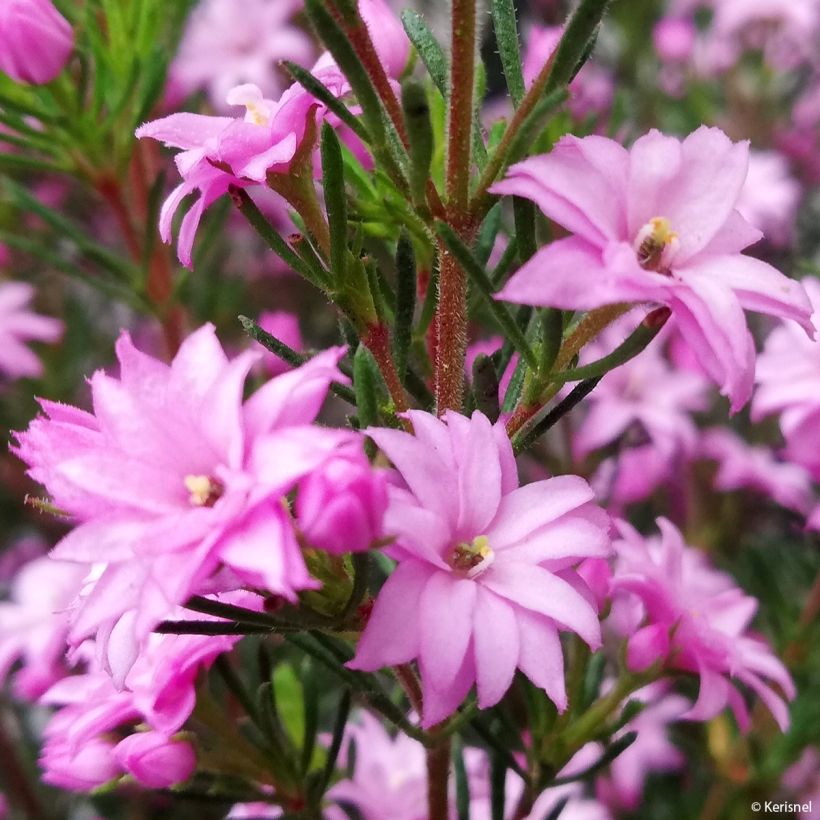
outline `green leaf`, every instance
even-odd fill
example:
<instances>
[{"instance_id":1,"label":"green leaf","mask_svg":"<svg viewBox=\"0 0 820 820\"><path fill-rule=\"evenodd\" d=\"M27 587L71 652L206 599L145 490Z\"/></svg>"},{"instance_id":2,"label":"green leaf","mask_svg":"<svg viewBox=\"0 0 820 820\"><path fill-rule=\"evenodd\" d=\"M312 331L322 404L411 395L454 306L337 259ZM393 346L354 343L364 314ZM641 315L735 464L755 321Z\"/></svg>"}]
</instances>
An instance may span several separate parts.
<instances>
[{"instance_id":1,"label":"green leaf","mask_svg":"<svg viewBox=\"0 0 820 820\"><path fill-rule=\"evenodd\" d=\"M343 740L351 705L351 697L350 690L346 689L341 698L334 723L333 734L325 765L321 794L325 792L332 779Z\"/></svg>"},{"instance_id":2,"label":"green leaf","mask_svg":"<svg viewBox=\"0 0 820 820\"><path fill-rule=\"evenodd\" d=\"M422 84L411 78L403 82L401 99L410 147L410 187L414 202L418 206L425 204L425 192L431 164L434 146L434 139L426 90Z\"/></svg>"},{"instance_id":3,"label":"green leaf","mask_svg":"<svg viewBox=\"0 0 820 820\"><path fill-rule=\"evenodd\" d=\"M408 37L421 58L433 82L442 95L446 98L449 70L449 62L443 49L428 27L421 14L411 9L406 9L401 14L401 20Z\"/></svg>"},{"instance_id":4,"label":"green leaf","mask_svg":"<svg viewBox=\"0 0 820 820\"><path fill-rule=\"evenodd\" d=\"M372 355L365 345L360 343L354 356L353 363L353 378L356 401L357 413L361 430L378 423L378 398L380 391L380 380L378 367Z\"/></svg>"},{"instance_id":5,"label":"green leaf","mask_svg":"<svg viewBox=\"0 0 820 820\"><path fill-rule=\"evenodd\" d=\"M505 759L500 755L491 753L490 764L491 810L491 816L492 820L504 820L505 800L505 792L507 768L505 764Z\"/></svg>"},{"instance_id":6,"label":"green leaf","mask_svg":"<svg viewBox=\"0 0 820 820\"><path fill-rule=\"evenodd\" d=\"M398 240L396 258L397 279L396 310L394 333L394 353L396 368L400 378L404 381L412 338L413 323L415 313L417 284L415 255L412 243L407 233L403 231Z\"/></svg>"},{"instance_id":7,"label":"green leaf","mask_svg":"<svg viewBox=\"0 0 820 820\"><path fill-rule=\"evenodd\" d=\"M662 308L655 312L656 318L648 324L645 319L628 338L611 353L587 365L563 371L550 376L549 381L553 383L563 383L596 377L601 377L611 370L627 362L642 352L661 330L669 314L668 309Z\"/></svg>"},{"instance_id":8,"label":"green leaf","mask_svg":"<svg viewBox=\"0 0 820 820\"><path fill-rule=\"evenodd\" d=\"M272 683L275 694L276 710L292 743L296 745L300 743L304 737L306 728L304 696L300 679L292 665L288 663L278 663L272 672Z\"/></svg>"},{"instance_id":9,"label":"green leaf","mask_svg":"<svg viewBox=\"0 0 820 820\"><path fill-rule=\"evenodd\" d=\"M563 314L561 310L553 308L546 308L541 315L541 340L539 373L545 375L549 373L556 359L562 343L563 335Z\"/></svg>"},{"instance_id":10,"label":"green leaf","mask_svg":"<svg viewBox=\"0 0 820 820\"><path fill-rule=\"evenodd\" d=\"M462 266L470 279L484 297L488 309L505 335L522 355L531 369L538 370L538 361L526 339L505 305L495 299L492 285L484 269L476 259L470 250L456 234L450 226L438 220L435 227L448 249Z\"/></svg>"},{"instance_id":11,"label":"green leaf","mask_svg":"<svg viewBox=\"0 0 820 820\"><path fill-rule=\"evenodd\" d=\"M545 90L547 94L556 89L568 85L582 63L584 56L588 56L590 43L596 35L597 29L611 0L581 0L566 24L563 35L554 54L552 66Z\"/></svg>"},{"instance_id":12,"label":"green leaf","mask_svg":"<svg viewBox=\"0 0 820 820\"><path fill-rule=\"evenodd\" d=\"M493 424L500 416L499 397L499 380L495 365L492 358L484 354L479 354L474 361L472 371L473 392L475 397L476 406Z\"/></svg>"},{"instance_id":13,"label":"green leaf","mask_svg":"<svg viewBox=\"0 0 820 820\"><path fill-rule=\"evenodd\" d=\"M347 208L344 178L344 168L340 144L335 130L325 121L322 126L320 146L325 204L328 217L330 236L330 269L333 280L338 283L346 280L347 260L349 254L347 238Z\"/></svg>"},{"instance_id":14,"label":"green leaf","mask_svg":"<svg viewBox=\"0 0 820 820\"><path fill-rule=\"evenodd\" d=\"M507 87L516 108L525 94L520 48L516 19L516 11L512 0L492 0L491 11L498 49L507 83Z\"/></svg>"},{"instance_id":15,"label":"green leaf","mask_svg":"<svg viewBox=\"0 0 820 820\"><path fill-rule=\"evenodd\" d=\"M463 745L459 737L453 737L452 747L456 792L456 807L458 820L470 820L470 793L469 782L464 759L464 752Z\"/></svg>"}]
</instances>

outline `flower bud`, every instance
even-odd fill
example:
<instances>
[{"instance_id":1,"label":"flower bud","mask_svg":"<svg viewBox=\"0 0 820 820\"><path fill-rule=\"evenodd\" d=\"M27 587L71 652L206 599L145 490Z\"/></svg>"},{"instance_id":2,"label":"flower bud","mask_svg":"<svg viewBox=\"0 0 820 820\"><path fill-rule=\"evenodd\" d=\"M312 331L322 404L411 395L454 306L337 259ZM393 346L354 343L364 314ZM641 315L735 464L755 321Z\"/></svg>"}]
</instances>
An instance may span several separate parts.
<instances>
[{"instance_id":1,"label":"flower bud","mask_svg":"<svg viewBox=\"0 0 820 820\"><path fill-rule=\"evenodd\" d=\"M174 740L160 733L151 731L134 734L127 737L118 744L114 750L114 756L118 764L142 784L149 788L166 788L189 779L196 767L196 757L192 746L188 742Z\"/></svg>"},{"instance_id":2,"label":"flower bud","mask_svg":"<svg viewBox=\"0 0 820 820\"><path fill-rule=\"evenodd\" d=\"M334 457L322 469L311 474L300 484L296 507L299 527L311 546L334 553L363 551L382 534L382 520L387 503L387 494L384 476L373 469L363 455Z\"/></svg>"},{"instance_id":3,"label":"flower bud","mask_svg":"<svg viewBox=\"0 0 820 820\"><path fill-rule=\"evenodd\" d=\"M61 738L46 743L40 759L40 765L44 773L42 778L44 782L62 789L79 792L88 792L118 776L122 772L112 757L112 743L102 739L93 739L83 745L78 749L73 749L68 741Z\"/></svg>"},{"instance_id":4,"label":"flower bud","mask_svg":"<svg viewBox=\"0 0 820 820\"><path fill-rule=\"evenodd\" d=\"M19 83L42 84L50 82L62 71L73 48L73 32L69 23L57 10L49 0L5 0L0 5L0 70Z\"/></svg>"}]
</instances>

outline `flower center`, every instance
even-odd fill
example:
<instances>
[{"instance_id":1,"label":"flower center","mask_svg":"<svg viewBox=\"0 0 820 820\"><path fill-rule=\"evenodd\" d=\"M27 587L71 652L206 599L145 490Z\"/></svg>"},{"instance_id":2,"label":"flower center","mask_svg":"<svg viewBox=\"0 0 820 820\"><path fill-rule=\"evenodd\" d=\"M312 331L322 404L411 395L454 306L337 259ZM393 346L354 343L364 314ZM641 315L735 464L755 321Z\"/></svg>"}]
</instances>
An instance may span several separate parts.
<instances>
[{"instance_id":1,"label":"flower center","mask_svg":"<svg viewBox=\"0 0 820 820\"><path fill-rule=\"evenodd\" d=\"M251 84L244 84L230 90L226 99L229 105L244 106L246 110L244 120L259 126L269 126L274 110L274 105L271 101L264 98L259 88Z\"/></svg>"},{"instance_id":2,"label":"flower center","mask_svg":"<svg viewBox=\"0 0 820 820\"><path fill-rule=\"evenodd\" d=\"M680 244L678 234L672 230L669 220L664 217L654 217L641 228L636 237L633 244L639 264L645 269L664 273L668 273L668 267Z\"/></svg>"},{"instance_id":3,"label":"flower center","mask_svg":"<svg viewBox=\"0 0 820 820\"><path fill-rule=\"evenodd\" d=\"M189 501L192 506L199 507L213 507L224 492L224 485L216 479L206 475L187 475L184 480L185 487L190 492Z\"/></svg>"},{"instance_id":4,"label":"flower center","mask_svg":"<svg viewBox=\"0 0 820 820\"><path fill-rule=\"evenodd\" d=\"M486 536L482 535L476 537L470 543L462 542L454 548L449 560L450 565L457 571L463 574L468 578L475 578L484 572L492 565L495 555Z\"/></svg>"}]
</instances>

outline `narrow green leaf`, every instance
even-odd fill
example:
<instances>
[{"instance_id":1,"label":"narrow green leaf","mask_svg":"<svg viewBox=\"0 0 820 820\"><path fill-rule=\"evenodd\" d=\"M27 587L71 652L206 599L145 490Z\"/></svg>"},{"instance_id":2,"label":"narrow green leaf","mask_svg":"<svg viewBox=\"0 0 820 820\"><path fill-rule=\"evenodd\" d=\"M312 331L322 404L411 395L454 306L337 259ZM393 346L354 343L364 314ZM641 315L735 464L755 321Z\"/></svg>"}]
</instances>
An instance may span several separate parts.
<instances>
[{"instance_id":1,"label":"narrow green leaf","mask_svg":"<svg viewBox=\"0 0 820 820\"><path fill-rule=\"evenodd\" d=\"M519 104L525 93L519 40L516 19L516 12L513 0L492 0L491 11L498 49L507 83L507 87L515 107Z\"/></svg>"},{"instance_id":2,"label":"narrow green leaf","mask_svg":"<svg viewBox=\"0 0 820 820\"><path fill-rule=\"evenodd\" d=\"M340 99L336 96L318 79L309 71L290 61L286 60L281 63L292 78L323 104L354 132L363 141L369 144L370 138L367 130L358 117L354 115Z\"/></svg>"},{"instance_id":3,"label":"narrow green leaf","mask_svg":"<svg viewBox=\"0 0 820 820\"><path fill-rule=\"evenodd\" d=\"M351 697L350 690L346 689L341 698L334 723L332 738L325 764L321 794L325 792L332 779L343 740L351 705Z\"/></svg>"},{"instance_id":4,"label":"narrow green leaf","mask_svg":"<svg viewBox=\"0 0 820 820\"><path fill-rule=\"evenodd\" d=\"M559 404L539 420L522 428L513 438L513 448L516 455L527 449L542 435L585 398L597 385L602 377L595 377L579 383Z\"/></svg>"},{"instance_id":5,"label":"narrow green leaf","mask_svg":"<svg viewBox=\"0 0 820 820\"><path fill-rule=\"evenodd\" d=\"M458 820L470 820L470 793L469 782L464 759L464 750L460 737L453 737L452 749L456 791L456 807Z\"/></svg>"},{"instance_id":6,"label":"narrow green leaf","mask_svg":"<svg viewBox=\"0 0 820 820\"><path fill-rule=\"evenodd\" d=\"M403 83L401 100L410 146L410 187L414 202L417 206L425 203L425 193L434 147L434 140L426 91L423 85L410 77Z\"/></svg>"},{"instance_id":7,"label":"narrow green leaf","mask_svg":"<svg viewBox=\"0 0 820 820\"><path fill-rule=\"evenodd\" d=\"M404 381L412 338L413 323L415 313L417 284L415 255L412 243L407 233L403 230L398 241L396 257L397 281L395 325L394 330L394 354L396 367L400 378Z\"/></svg>"},{"instance_id":8,"label":"narrow green leaf","mask_svg":"<svg viewBox=\"0 0 820 820\"><path fill-rule=\"evenodd\" d=\"M334 282L345 282L347 268L347 258L349 254L347 238L347 206L344 179L344 169L340 144L335 130L325 121L322 126L320 147L325 205L328 217L330 236L330 270Z\"/></svg>"},{"instance_id":9,"label":"narrow green leaf","mask_svg":"<svg viewBox=\"0 0 820 820\"><path fill-rule=\"evenodd\" d=\"M372 355L365 345L360 343L354 356L353 363L353 379L356 402L357 412L361 430L378 423L378 406L379 384L378 367Z\"/></svg>"},{"instance_id":10,"label":"narrow green leaf","mask_svg":"<svg viewBox=\"0 0 820 820\"><path fill-rule=\"evenodd\" d=\"M582 63L584 55L588 55L590 41L595 37L597 29L611 0L581 0L565 26L564 33L555 52L551 71L545 89L546 94L553 90L568 85Z\"/></svg>"},{"instance_id":11,"label":"narrow green leaf","mask_svg":"<svg viewBox=\"0 0 820 820\"><path fill-rule=\"evenodd\" d=\"M647 324L644 320L628 338L611 353L587 365L563 371L550 376L549 381L553 383L563 383L596 377L600 377L617 367L627 362L642 352L655 337L664 325L668 314L668 309L659 309L667 313L661 315L663 319Z\"/></svg>"},{"instance_id":12,"label":"narrow green leaf","mask_svg":"<svg viewBox=\"0 0 820 820\"><path fill-rule=\"evenodd\" d=\"M474 361L472 371L473 392L475 397L476 407L494 424L500 415L499 398L499 378L492 358L484 354L479 354Z\"/></svg>"},{"instance_id":13,"label":"narrow green leaf","mask_svg":"<svg viewBox=\"0 0 820 820\"><path fill-rule=\"evenodd\" d=\"M545 376L549 373L556 359L561 346L563 335L563 314L561 310L553 308L546 308L541 315L541 333L540 366L539 373Z\"/></svg>"},{"instance_id":14,"label":"narrow green leaf","mask_svg":"<svg viewBox=\"0 0 820 820\"><path fill-rule=\"evenodd\" d=\"M366 69L360 60L349 40L331 14L322 0L306 0L305 7L308 16L317 34L326 47L349 82L362 108L367 130L373 141L381 145L386 144L386 135L383 108L377 92Z\"/></svg>"},{"instance_id":15,"label":"narrow green leaf","mask_svg":"<svg viewBox=\"0 0 820 820\"><path fill-rule=\"evenodd\" d=\"M507 768L505 764L505 759L500 755L492 753L490 763L491 808L491 816L492 820L504 820L505 798L505 792Z\"/></svg>"},{"instance_id":16,"label":"narrow green leaf","mask_svg":"<svg viewBox=\"0 0 820 820\"><path fill-rule=\"evenodd\" d=\"M484 297L488 309L506 336L516 347L531 369L537 370L538 361L522 332L504 304L495 299L492 285L484 269L475 258L471 251L456 234L449 225L437 220L436 228L448 249L462 266L470 279Z\"/></svg>"},{"instance_id":17,"label":"narrow green leaf","mask_svg":"<svg viewBox=\"0 0 820 820\"><path fill-rule=\"evenodd\" d=\"M418 53L437 89L446 99L449 70L449 61L443 49L430 30L420 13L411 9L406 9L401 14L401 20L408 37Z\"/></svg>"},{"instance_id":18,"label":"narrow green leaf","mask_svg":"<svg viewBox=\"0 0 820 820\"><path fill-rule=\"evenodd\" d=\"M537 244L535 234L535 206L533 202L518 196L513 196L513 210L519 259L523 266L537 251Z\"/></svg>"},{"instance_id":19,"label":"narrow green leaf","mask_svg":"<svg viewBox=\"0 0 820 820\"><path fill-rule=\"evenodd\" d=\"M318 280L316 274L291 248L268 221L245 190L231 186L229 194L240 212L272 251L278 255L288 266L313 284L323 289L327 289L328 283Z\"/></svg>"}]
</instances>

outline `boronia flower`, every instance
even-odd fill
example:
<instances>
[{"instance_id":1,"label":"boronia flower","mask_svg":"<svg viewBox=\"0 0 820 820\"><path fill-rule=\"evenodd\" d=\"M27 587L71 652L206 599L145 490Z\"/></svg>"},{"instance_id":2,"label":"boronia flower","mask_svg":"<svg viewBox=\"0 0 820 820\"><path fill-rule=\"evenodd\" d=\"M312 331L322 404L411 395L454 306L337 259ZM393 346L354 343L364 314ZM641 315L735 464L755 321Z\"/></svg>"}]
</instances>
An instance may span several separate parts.
<instances>
[{"instance_id":1,"label":"boronia flower","mask_svg":"<svg viewBox=\"0 0 820 820\"><path fill-rule=\"evenodd\" d=\"M513 302L582 311L623 302L669 305L685 338L705 370L729 398L734 412L750 398L754 372L754 346L742 309L746 309L795 320L812 336L811 307L803 288L761 260L740 253L763 236L735 210L747 174L749 143L732 143L720 129L702 127L681 141L652 130L627 150L613 140L595 136L562 138L550 154L526 159L511 168L507 177L492 188L493 193L517 195L533 200L545 214L574 235L546 245L512 277L497 297Z\"/></svg>"},{"instance_id":2,"label":"boronia flower","mask_svg":"<svg viewBox=\"0 0 820 820\"><path fill-rule=\"evenodd\" d=\"M232 186L241 188L265 183L269 175L287 175L313 123L324 117L336 128L341 124L324 106L298 83L293 84L275 101L265 97L262 88L246 82L229 90L226 100L229 106L244 106L246 110L243 117L218 117L187 113L176 113L142 125L136 132L136 137L157 139L168 146L181 149L175 161L183 181L164 202L160 215L160 234L166 243L170 242L173 217L185 197L197 191L200 196L181 221L178 244L178 258L187 267L191 267L194 238L203 212ZM408 61L409 42L399 22L382 0L359 0L359 10L371 34L377 54L390 77L397 77ZM334 95L341 98L351 91L349 83L329 54L325 52L310 70ZM364 153L359 140L345 128L339 130L357 154Z\"/></svg>"},{"instance_id":3,"label":"boronia flower","mask_svg":"<svg viewBox=\"0 0 820 820\"><path fill-rule=\"evenodd\" d=\"M399 564L381 590L350 666L369 671L418 659L424 696L423 725L432 726L455 711L475 682L481 709L497 704L510 685L517 667L564 710L566 701L559 630L575 631L593 649L600 644L600 627L591 594L573 568L583 558L608 554L608 516L596 505L589 485L577 476L562 476L519 487L513 451L502 425L494 426L478 411L470 418L448 411L443 421L419 410L407 413L416 435L394 430L370 428L367 432L395 466L402 485L391 486L384 531L397 539L388 552Z\"/></svg>"},{"instance_id":4,"label":"boronia flower","mask_svg":"<svg viewBox=\"0 0 820 820\"><path fill-rule=\"evenodd\" d=\"M352 431L322 429L313 425L332 380L345 381L336 366L344 348L329 348L300 367L271 380L243 402L244 379L261 354L246 352L229 361L209 324L187 337L170 366L138 351L124 332L115 346L121 367L119 380L99 370L90 380L94 412L43 401L45 415L34 420L26 432L18 434L16 452L30 466L30 475L46 487L54 503L78 523L51 553L59 559L99 565L74 615L70 640L77 641L101 628L116 646L123 676L129 665L122 659L137 654L139 642L170 610L198 592L220 568L220 589L233 589L248 584L294 600L298 590L318 586L307 571L284 498L306 474L318 473L329 456L361 450L361 442Z\"/></svg>"},{"instance_id":5,"label":"boronia flower","mask_svg":"<svg viewBox=\"0 0 820 820\"><path fill-rule=\"evenodd\" d=\"M697 702L683 717L695 720L710 720L729 704L742 730L748 728L749 716L745 701L732 681L738 680L758 695L785 732L789 723L788 708L783 698L765 680L775 682L789 701L796 695L790 674L764 641L748 632L759 602L736 587L731 577L713 568L702 552L685 544L679 530L668 520L661 518L657 522L661 532L661 538L644 538L630 525L623 521L616 522L621 537L614 542L616 561L611 586L613 597L613 614L621 619L617 626L628 638L627 661L632 670L645 670L660 660L666 667L694 673L701 679Z\"/></svg>"},{"instance_id":6,"label":"boronia flower","mask_svg":"<svg viewBox=\"0 0 820 820\"><path fill-rule=\"evenodd\" d=\"M34 289L30 284L22 282L0 282L0 375L13 378L26 377L36 377L42 375L42 365L37 355L25 345L30 341L54 342L58 340L62 334L63 324L60 320L34 313L29 306L34 294Z\"/></svg>"},{"instance_id":7,"label":"boronia flower","mask_svg":"<svg viewBox=\"0 0 820 820\"><path fill-rule=\"evenodd\" d=\"M75 791L88 791L124 773L129 773L150 788L166 787L187 778L195 767L195 754L188 744L174 738L190 716L196 703L196 680L201 670L209 668L220 654L230 650L238 640L238 636L166 635L152 634L118 688L90 651L90 668L84 673L67 677L53 686L41 699L44 704L59 707L47 724L41 759L45 782ZM222 600L251 609L260 609L262 599L250 593L241 592L224 595ZM119 732L142 723L149 731L117 740L112 733ZM220 620L200 613L198 620ZM184 609L172 614L184 618Z\"/></svg>"}]
</instances>

